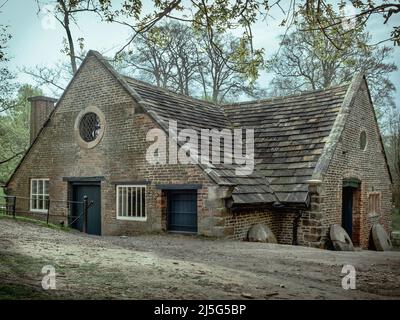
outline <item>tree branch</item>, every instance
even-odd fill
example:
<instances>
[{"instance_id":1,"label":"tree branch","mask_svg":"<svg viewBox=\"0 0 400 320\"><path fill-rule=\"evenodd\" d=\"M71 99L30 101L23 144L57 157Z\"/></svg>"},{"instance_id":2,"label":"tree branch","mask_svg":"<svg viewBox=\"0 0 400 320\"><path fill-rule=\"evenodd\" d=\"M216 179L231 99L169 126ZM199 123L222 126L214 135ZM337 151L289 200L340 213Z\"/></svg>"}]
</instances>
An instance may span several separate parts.
<instances>
[{"instance_id":1,"label":"tree branch","mask_svg":"<svg viewBox=\"0 0 400 320\"><path fill-rule=\"evenodd\" d=\"M0 165L4 164L11 161L21 155L25 153L26 152L25 150L20 152L19 152L8 158L4 160L0 160Z\"/></svg>"}]
</instances>

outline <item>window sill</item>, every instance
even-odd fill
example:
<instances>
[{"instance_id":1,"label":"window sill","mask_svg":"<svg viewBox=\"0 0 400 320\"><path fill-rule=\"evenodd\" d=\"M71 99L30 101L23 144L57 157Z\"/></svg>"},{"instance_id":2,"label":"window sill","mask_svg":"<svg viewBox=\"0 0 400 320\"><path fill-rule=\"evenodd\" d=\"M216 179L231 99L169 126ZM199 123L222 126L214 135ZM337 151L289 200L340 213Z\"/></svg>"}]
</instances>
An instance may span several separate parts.
<instances>
[{"instance_id":1,"label":"window sill","mask_svg":"<svg viewBox=\"0 0 400 320\"><path fill-rule=\"evenodd\" d=\"M144 222L147 221L147 217L117 217L117 220L134 221Z\"/></svg>"},{"instance_id":2,"label":"window sill","mask_svg":"<svg viewBox=\"0 0 400 320\"><path fill-rule=\"evenodd\" d=\"M48 212L49 211L45 210L31 209L30 208L29 212L32 213L47 214Z\"/></svg>"}]
</instances>

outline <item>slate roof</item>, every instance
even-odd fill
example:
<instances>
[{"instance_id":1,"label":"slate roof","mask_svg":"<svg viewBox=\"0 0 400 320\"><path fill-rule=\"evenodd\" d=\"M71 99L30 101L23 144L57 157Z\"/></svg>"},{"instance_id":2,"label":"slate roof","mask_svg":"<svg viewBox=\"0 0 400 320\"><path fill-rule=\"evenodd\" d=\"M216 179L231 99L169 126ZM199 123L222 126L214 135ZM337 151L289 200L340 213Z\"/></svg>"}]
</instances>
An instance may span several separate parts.
<instances>
[{"instance_id":1,"label":"slate roof","mask_svg":"<svg viewBox=\"0 0 400 320\"><path fill-rule=\"evenodd\" d=\"M235 127L255 128L255 151L256 167L267 179L270 187L281 203L289 202L301 203L307 201L308 187L306 181L311 179L313 173L318 160L323 151L324 147L345 97L349 84L323 90L308 92L297 95L250 102L238 103L224 106L227 116Z\"/></svg>"},{"instance_id":2,"label":"slate roof","mask_svg":"<svg viewBox=\"0 0 400 320\"><path fill-rule=\"evenodd\" d=\"M307 92L297 95L256 101L252 101L219 106L212 103L177 94L128 77L124 77L125 81L141 98L147 111L151 113L156 120L166 128L169 120L176 120L178 124L178 129L187 128L198 130L205 128L211 129L234 128L253 128L255 133L255 158L256 164L254 172L249 176L236 176L233 166L222 164L203 167L214 181L222 185L234 185L233 199L235 204L273 203L277 201L283 203L308 203L308 187L307 180L311 180L312 175L345 97L349 84L318 91Z\"/></svg>"},{"instance_id":3,"label":"slate roof","mask_svg":"<svg viewBox=\"0 0 400 320\"><path fill-rule=\"evenodd\" d=\"M200 135L200 129L217 129L232 128L232 124L226 116L222 107L209 102L177 94L168 90L163 89L129 77L123 77L128 85L140 96L142 104L146 109L161 126L167 129L169 120L176 120L178 125L178 130L185 128L195 129ZM234 203L238 204L249 203L272 203L277 200L269 186L267 181L263 174L257 170L247 176L239 176L235 174L236 165L218 164L203 165L202 167L211 178L217 183L221 185L226 185L235 186L232 196Z\"/></svg>"},{"instance_id":4,"label":"slate roof","mask_svg":"<svg viewBox=\"0 0 400 320\"><path fill-rule=\"evenodd\" d=\"M129 77L123 77L131 88L135 90L138 95L142 98L142 101L147 102L146 107L147 111L154 111L163 120L168 124L168 120L177 120L178 124L178 128L191 128L195 129L208 128L215 128L219 129L228 128L232 125L225 116L221 107L209 102L174 93L172 91L163 89Z\"/></svg>"},{"instance_id":5,"label":"slate roof","mask_svg":"<svg viewBox=\"0 0 400 320\"><path fill-rule=\"evenodd\" d=\"M317 178L327 167L344 125L354 94L365 79L361 74L356 76L351 84L285 97L224 105L216 105L212 103L177 94L119 74L98 52L90 50L59 101L63 99L71 84L78 75L89 57L96 57L147 114L153 118L162 128L167 129L169 119L178 121L178 129L184 127L198 130L202 128L217 129L241 127L255 129L255 170L250 176L239 176L235 174L235 166L225 164L199 165L210 178L219 185L230 186L234 188L232 196L234 204L264 204L281 203L293 205L308 204L307 180ZM38 141L46 122L9 179L6 185L10 182L33 146ZM50 117L50 121L59 104L58 102Z\"/></svg>"}]
</instances>

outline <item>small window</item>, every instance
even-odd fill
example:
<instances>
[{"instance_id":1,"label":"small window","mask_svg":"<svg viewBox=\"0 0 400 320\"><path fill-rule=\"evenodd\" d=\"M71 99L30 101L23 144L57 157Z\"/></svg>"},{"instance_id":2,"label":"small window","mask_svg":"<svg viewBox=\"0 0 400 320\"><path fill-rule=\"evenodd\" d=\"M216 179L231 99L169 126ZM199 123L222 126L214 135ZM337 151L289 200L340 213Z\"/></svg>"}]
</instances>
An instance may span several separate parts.
<instances>
[{"instance_id":1,"label":"small window","mask_svg":"<svg viewBox=\"0 0 400 320\"><path fill-rule=\"evenodd\" d=\"M84 115L81 120L79 126L79 130L81 138L86 142L91 142L95 140L98 136L101 128L99 116L95 113L93 112L89 112Z\"/></svg>"},{"instance_id":2,"label":"small window","mask_svg":"<svg viewBox=\"0 0 400 320\"><path fill-rule=\"evenodd\" d=\"M380 193L371 193L369 194L368 203L368 213L372 215L379 215L380 213Z\"/></svg>"},{"instance_id":3,"label":"small window","mask_svg":"<svg viewBox=\"0 0 400 320\"><path fill-rule=\"evenodd\" d=\"M49 179L31 179L30 203L30 211L39 212L47 212L48 207L49 193Z\"/></svg>"},{"instance_id":4,"label":"small window","mask_svg":"<svg viewBox=\"0 0 400 320\"><path fill-rule=\"evenodd\" d=\"M117 219L126 220L146 220L146 186L138 186L130 185L128 186L117 186L116 190L117 196Z\"/></svg>"},{"instance_id":5,"label":"small window","mask_svg":"<svg viewBox=\"0 0 400 320\"><path fill-rule=\"evenodd\" d=\"M367 136L366 131L362 131L360 134L360 148L361 150L365 150L366 149L367 141Z\"/></svg>"},{"instance_id":6,"label":"small window","mask_svg":"<svg viewBox=\"0 0 400 320\"><path fill-rule=\"evenodd\" d=\"M99 144L102 139L105 132L106 126L105 117L102 111L98 108L94 106L88 106L88 107L80 111L75 120L74 129L74 135L78 144L83 148L89 149L93 148Z\"/></svg>"}]
</instances>

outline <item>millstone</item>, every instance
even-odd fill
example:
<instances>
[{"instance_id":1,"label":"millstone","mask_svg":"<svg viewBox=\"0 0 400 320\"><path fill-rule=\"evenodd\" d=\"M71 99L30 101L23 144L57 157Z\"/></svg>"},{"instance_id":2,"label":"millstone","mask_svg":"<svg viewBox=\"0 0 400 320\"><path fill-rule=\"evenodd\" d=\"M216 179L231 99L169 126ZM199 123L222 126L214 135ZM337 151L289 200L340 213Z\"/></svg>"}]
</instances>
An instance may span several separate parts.
<instances>
[{"instance_id":1,"label":"millstone","mask_svg":"<svg viewBox=\"0 0 400 320\"><path fill-rule=\"evenodd\" d=\"M390 239L388 235L382 225L378 224L374 224L372 227L371 232L372 239L374 246L377 251L390 251L392 248L392 244Z\"/></svg>"},{"instance_id":2,"label":"millstone","mask_svg":"<svg viewBox=\"0 0 400 320\"><path fill-rule=\"evenodd\" d=\"M248 232L248 241L253 242L278 243L277 242L276 238L273 233L266 225L262 224L257 224L250 227L250 228Z\"/></svg>"},{"instance_id":3,"label":"millstone","mask_svg":"<svg viewBox=\"0 0 400 320\"><path fill-rule=\"evenodd\" d=\"M335 224L330 227L330 238L332 242L334 250L339 251L354 251L354 247L351 239L345 230L340 226L336 224Z\"/></svg>"}]
</instances>

